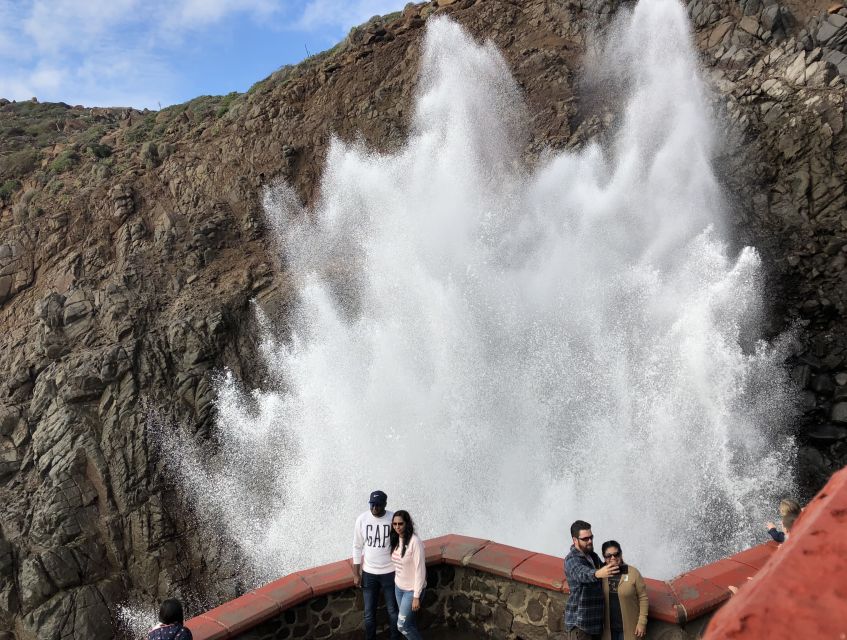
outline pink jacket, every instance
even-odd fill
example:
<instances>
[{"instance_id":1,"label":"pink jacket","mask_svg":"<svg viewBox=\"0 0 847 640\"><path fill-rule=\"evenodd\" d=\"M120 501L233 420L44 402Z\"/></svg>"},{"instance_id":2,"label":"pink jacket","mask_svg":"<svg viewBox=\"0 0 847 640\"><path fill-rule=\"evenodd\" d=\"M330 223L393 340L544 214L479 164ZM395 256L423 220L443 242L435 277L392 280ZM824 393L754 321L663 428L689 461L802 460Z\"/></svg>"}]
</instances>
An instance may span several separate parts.
<instances>
[{"instance_id":1,"label":"pink jacket","mask_svg":"<svg viewBox=\"0 0 847 640\"><path fill-rule=\"evenodd\" d=\"M403 545L402 540L399 546L392 553L392 561L395 571L394 586L405 591L413 591L414 597L419 597L426 584L425 550L422 541L417 535L413 534L409 541L405 555L401 557L401 553Z\"/></svg>"}]
</instances>

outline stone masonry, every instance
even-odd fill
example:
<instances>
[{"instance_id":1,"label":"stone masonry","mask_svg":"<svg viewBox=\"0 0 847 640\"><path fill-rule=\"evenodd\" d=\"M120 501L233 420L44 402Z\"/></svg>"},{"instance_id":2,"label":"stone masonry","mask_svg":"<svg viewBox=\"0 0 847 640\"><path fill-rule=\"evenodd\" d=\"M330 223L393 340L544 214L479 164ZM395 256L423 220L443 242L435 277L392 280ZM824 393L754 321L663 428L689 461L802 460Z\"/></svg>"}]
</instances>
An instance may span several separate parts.
<instances>
[{"instance_id":1,"label":"stone masonry","mask_svg":"<svg viewBox=\"0 0 847 640\"><path fill-rule=\"evenodd\" d=\"M562 635L564 607L567 599L566 594L526 584L465 567L440 565L428 568L427 585L418 625L424 633L428 630L460 630L495 640L544 640ZM358 589L347 589L304 602L236 637L240 640L294 640L308 638L318 640L359 640L362 636L363 602ZM695 640L706 626L711 616L706 614L684 627L656 620L648 624L648 638L652 640ZM379 615L381 633L387 634L387 614L381 605Z\"/></svg>"}]
</instances>

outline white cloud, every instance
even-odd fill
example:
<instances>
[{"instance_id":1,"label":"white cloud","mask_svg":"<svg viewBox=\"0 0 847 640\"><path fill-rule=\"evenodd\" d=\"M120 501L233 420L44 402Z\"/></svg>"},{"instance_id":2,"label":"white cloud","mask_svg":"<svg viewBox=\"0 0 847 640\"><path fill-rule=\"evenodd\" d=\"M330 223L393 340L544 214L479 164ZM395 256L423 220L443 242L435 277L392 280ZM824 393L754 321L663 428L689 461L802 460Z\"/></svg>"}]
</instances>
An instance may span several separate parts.
<instances>
[{"instance_id":1,"label":"white cloud","mask_svg":"<svg viewBox=\"0 0 847 640\"><path fill-rule=\"evenodd\" d=\"M208 25L219 21L231 14L238 13L252 15L258 18L266 18L280 11L280 4L271 0L180 0L176 5L170 4L169 17L169 23L186 28Z\"/></svg>"},{"instance_id":2,"label":"white cloud","mask_svg":"<svg viewBox=\"0 0 847 640\"><path fill-rule=\"evenodd\" d=\"M308 0L300 18L295 24L296 28L307 31L314 31L329 28L343 34L352 27L360 24L376 15L383 15L403 8L408 0Z\"/></svg>"},{"instance_id":3,"label":"white cloud","mask_svg":"<svg viewBox=\"0 0 847 640\"><path fill-rule=\"evenodd\" d=\"M31 82L36 94L46 91L50 92L57 91L62 85L64 73L60 69L44 65L39 65L34 71L31 76Z\"/></svg>"},{"instance_id":4,"label":"white cloud","mask_svg":"<svg viewBox=\"0 0 847 640\"><path fill-rule=\"evenodd\" d=\"M265 27L270 25L281 30L293 29L314 34L329 42L336 42L351 27L373 16L402 8L405 0L0 0L0 56L4 67L0 79L0 96L22 101L36 95L40 99L92 105L127 105L155 108L158 103L173 104L179 82L170 62L188 37L196 37L215 25L237 17L248 17Z\"/></svg>"},{"instance_id":5,"label":"white cloud","mask_svg":"<svg viewBox=\"0 0 847 640\"><path fill-rule=\"evenodd\" d=\"M207 27L235 14L266 18L280 10L280 3L270 0L148 0L31 0L29 14L23 22L24 32L30 36L40 52L86 51L109 40L122 39L130 29L136 37L153 42L170 42L188 32Z\"/></svg>"},{"instance_id":6,"label":"white cloud","mask_svg":"<svg viewBox=\"0 0 847 640\"><path fill-rule=\"evenodd\" d=\"M16 60L27 57L27 52L22 47L22 38L18 32L20 27L21 17L20 7L11 0L0 0L0 56L8 66L9 60Z\"/></svg>"},{"instance_id":7,"label":"white cloud","mask_svg":"<svg viewBox=\"0 0 847 640\"><path fill-rule=\"evenodd\" d=\"M108 38L113 35L112 30L124 24L139 20L143 7L138 0L89 0L82 2L78 0L36 0L32 3L28 17L23 22L23 30L32 40L38 52L54 54L70 51L86 51L101 40L104 36Z\"/></svg>"},{"instance_id":8,"label":"white cloud","mask_svg":"<svg viewBox=\"0 0 847 640\"><path fill-rule=\"evenodd\" d=\"M0 96L22 101L31 97L92 105L128 105L153 108L173 102L176 79L166 60L186 34L205 28L236 13L266 18L276 9L272 0L58 0L0 1L0 54L5 62L0 81Z\"/></svg>"},{"instance_id":9,"label":"white cloud","mask_svg":"<svg viewBox=\"0 0 847 640\"><path fill-rule=\"evenodd\" d=\"M49 65L43 62L30 69L19 69L14 73L0 74L0 96L18 100L26 100L34 96L42 100L62 101L72 105L80 104L88 106L127 106L156 109L160 103L164 105L175 103L177 80L167 67L156 60L140 54L126 56L118 61L103 57L93 57L86 59L80 64L61 64Z\"/></svg>"}]
</instances>

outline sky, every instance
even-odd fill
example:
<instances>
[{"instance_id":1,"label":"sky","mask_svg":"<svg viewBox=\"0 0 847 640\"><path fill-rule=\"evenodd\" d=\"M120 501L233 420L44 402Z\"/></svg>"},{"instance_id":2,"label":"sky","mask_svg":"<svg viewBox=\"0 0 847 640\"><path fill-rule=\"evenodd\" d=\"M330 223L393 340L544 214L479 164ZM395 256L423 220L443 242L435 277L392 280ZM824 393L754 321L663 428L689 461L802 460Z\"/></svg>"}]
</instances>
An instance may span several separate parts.
<instances>
[{"instance_id":1,"label":"sky","mask_svg":"<svg viewBox=\"0 0 847 640\"><path fill-rule=\"evenodd\" d=\"M352 26L365 22L368 18L400 10L409 0L0 0L0 97L19 101L37 97L40 102L56 101L87 106L126 106L155 109L183 102L201 95L220 95L235 91L243 92L285 64L296 63L341 41Z\"/></svg>"}]
</instances>

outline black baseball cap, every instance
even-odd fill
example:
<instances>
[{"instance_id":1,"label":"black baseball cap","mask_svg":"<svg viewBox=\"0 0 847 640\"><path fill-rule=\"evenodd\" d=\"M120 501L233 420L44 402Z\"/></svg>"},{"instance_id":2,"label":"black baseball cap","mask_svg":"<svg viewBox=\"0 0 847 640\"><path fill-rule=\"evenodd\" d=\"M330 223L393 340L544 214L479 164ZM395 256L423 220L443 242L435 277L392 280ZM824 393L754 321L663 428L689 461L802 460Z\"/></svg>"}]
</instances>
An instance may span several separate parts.
<instances>
[{"instance_id":1,"label":"black baseball cap","mask_svg":"<svg viewBox=\"0 0 847 640\"><path fill-rule=\"evenodd\" d=\"M379 490L374 490L370 495L369 504L373 505L384 506L387 504L387 495L383 491Z\"/></svg>"}]
</instances>

